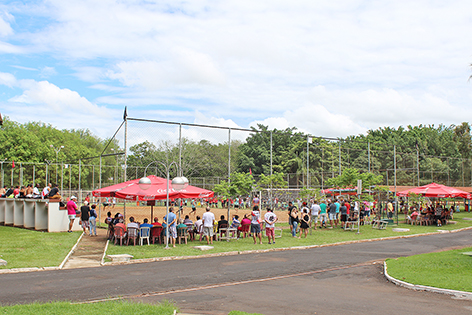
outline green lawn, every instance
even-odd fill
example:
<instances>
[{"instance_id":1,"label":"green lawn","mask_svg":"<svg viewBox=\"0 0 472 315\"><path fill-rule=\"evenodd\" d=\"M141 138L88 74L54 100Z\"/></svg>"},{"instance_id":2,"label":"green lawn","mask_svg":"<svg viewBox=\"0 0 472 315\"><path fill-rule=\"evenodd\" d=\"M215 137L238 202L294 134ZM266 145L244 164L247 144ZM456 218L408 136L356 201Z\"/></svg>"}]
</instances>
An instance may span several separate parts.
<instances>
[{"instance_id":1,"label":"green lawn","mask_svg":"<svg viewBox=\"0 0 472 315\"><path fill-rule=\"evenodd\" d=\"M462 212L454 215L454 220L458 223L443 226L439 228L435 226L414 226L403 224L396 226L390 226L385 230L372 229L371 226L361 226L359 235L352 231L345 231L339 228L329 229L320 229L314 230L312 234L305 238L300 239L291 237L289 229L283 229L283 237L276 239L276 244L271 245L267 244L267 238L263 237L263 244L254 244L252 238L248 238L236 240L213 242L214 249L206 251L201 251L193 248L193 246L202 245L206 245L206 242L195 241L180 245L178 243L176 248L165 250L163 245L137 246L116 246L110 243L107 254L129 254L133 255L135 259L174 256L190 256L226 252L276 248L330 244L355 240L372 239L395 236L421 234L435 232L439 229L444 230L453 230L472 226L472 221L463 220L464 217L472 217L472 214ZM393 232L392 227L408 228L411 232ZM287 227L287 224L278 224L279 227Z\"/></svg>"},{"instance_id":2,"label":"green lawn","mask_svg":"<svg viewBox=\"0 0 472 315\"><path fill-rule=\"evenodd\" d=\"M132 314L136 315L143 314L149 314L166 315L174 313L174 309L179 309L173 304L168 302L164 302L156 305L123 301L108 301L110 302L105 302L89 304L72 304L68 302L57 302L41 304L37 303L22 305L6 306L0 307L0 314L15 314L30 315L55 314L81 315L112 314Z\"/></svg>"},{"instance_id":3,"label":"green lawn","mask_svg":"<svg viewBox=\"0 0 472 315\"><path fill-rule=\"evenodd\" d=\"M74 245L82 232L65 233L49 233L5 226L0 226L0 258L7 261L7 266L0 266L0 269L12 268L35 267L59 266L68 253Z\"/></svg>"},{"instance_id":4,"label":"green lawn","mask_svg":"<svg viewBox=\"0 0 472 315\"><path fill-rule=\"evenodd\" d=\"M124 300L86 304L72 304L68 302L55 302L42 304L40 303L36 303L24 305L4 306L0 306L0 314L4 314L13 315L17 314L26 315L37 315L60 314L80 315L113 314L134 314L132 315L146 314L167 315L174 314L174 310L179 311L178 307L173 303L166 301L155 305L142 303L131 302ZM263 315L258 313L249 313L238 311L232 311L227 315Z\"/></svg>"},{"instance_id":5,"label":"green lawn","mask_svg":"<svg viewBox=\"0 0 472 315\"><path fill-rule=\"evenodd\" d=\"M387 260L388 274L395 278L412 284L429 286L448 289L472 292L472 274L470 271L472 268L472 257L461 253L472 251L472 247L462 249L417 255L413 256Z\"/></svg>"}]
</instances>

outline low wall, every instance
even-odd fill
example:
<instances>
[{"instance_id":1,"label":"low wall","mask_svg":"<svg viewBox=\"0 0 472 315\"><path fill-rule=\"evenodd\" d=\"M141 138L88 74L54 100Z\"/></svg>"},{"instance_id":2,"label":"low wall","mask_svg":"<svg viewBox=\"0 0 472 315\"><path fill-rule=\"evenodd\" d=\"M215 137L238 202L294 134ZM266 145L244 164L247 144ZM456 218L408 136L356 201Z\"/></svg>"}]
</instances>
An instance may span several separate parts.
<instances>
[{"instance_id":1,"label":"low wall","mask_svg":"<svg viewBox=\"0 0 472 315\"><path fill-rule=\"evenodd\" d=\"M0 225L12 226L38 230L45 230L49 232L67 232L69 225L69 220L67 210L59 209L59 202L55 200L7 198L0 198ZM76 231L80 231L79 218L76 218L72 230Z\"/></svg>"}]
</instances>

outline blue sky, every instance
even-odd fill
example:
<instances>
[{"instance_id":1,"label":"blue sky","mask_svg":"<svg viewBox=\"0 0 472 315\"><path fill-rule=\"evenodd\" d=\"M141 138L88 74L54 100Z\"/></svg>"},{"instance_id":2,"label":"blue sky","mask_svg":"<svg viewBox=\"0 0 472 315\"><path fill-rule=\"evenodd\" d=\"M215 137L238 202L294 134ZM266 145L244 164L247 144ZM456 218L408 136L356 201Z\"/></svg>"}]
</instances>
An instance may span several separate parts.
<instances>
[{"instance_id":1,"label":"blue sky","mask_svg":"<svg viewBox=\"0 0 472 315\"><path fill-rule=\"evenodd\" d=\"M458 124L471 118L472 85L468 80L471 73L472 43L469 38L472 33L472 2L459 0L443 1L348 1L276 1L220 1L84 0L4 1L0 5L0 112L18 122L41 121L60 128L88 128L100 137L110 137L121 122L125 105L131 117L246 128L260 123L279 129L295 126L302 131L316 136L343 137L386 126L394 127L423 124Z\"/></svg>"}]
</instances>

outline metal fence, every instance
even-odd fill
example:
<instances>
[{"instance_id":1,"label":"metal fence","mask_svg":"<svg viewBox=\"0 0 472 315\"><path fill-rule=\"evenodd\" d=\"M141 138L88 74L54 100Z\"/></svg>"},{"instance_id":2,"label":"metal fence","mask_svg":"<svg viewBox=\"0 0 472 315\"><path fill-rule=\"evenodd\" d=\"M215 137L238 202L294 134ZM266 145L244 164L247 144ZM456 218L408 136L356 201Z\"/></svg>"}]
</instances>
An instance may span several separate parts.
<instances>
[{"instance_id":1,"label":"metal fence","mask_svg":"<svg viewBox=\"0 0 472 315\"><path fill-rule=\"evenodd\" d=\"M175 162L179 166L172 170L171 176L184 175L190 180L190 184L207 189L211 189L223 180L228 180L228 176L238 168L237 148L258 130L180 123L142 119L127 118L118 129L101 155L67 163L58 161L41 163L17 162L13 168L13 161L1 161L1 186L21 186L31 183L43 186L49 182L57 183L64 195L70 195L72 191L91 190L152 174L164 177L163 169L157 164L149 165L154 159L165 163ZM383 185L422 185L433 181L451 186L465 186L472 185L472 160L455 157L423 155L413 148L404 148L389 144L376 145L366 142L331 139L309 135L301 140L307 143L297 153L297 167L284 175L290 189L299 189L303 187L318 188L326 188L326 181L330 178L337 176L347 167L356 168L363 172L370 172L383 175ZM284 145L275 140L261 145L270 147L270 156L265 157L267 173L272 173L272 149ZM260 174L253 174L256 180ZM150 151L155 154L148 156Z\"/></svg>"}]
</instances>

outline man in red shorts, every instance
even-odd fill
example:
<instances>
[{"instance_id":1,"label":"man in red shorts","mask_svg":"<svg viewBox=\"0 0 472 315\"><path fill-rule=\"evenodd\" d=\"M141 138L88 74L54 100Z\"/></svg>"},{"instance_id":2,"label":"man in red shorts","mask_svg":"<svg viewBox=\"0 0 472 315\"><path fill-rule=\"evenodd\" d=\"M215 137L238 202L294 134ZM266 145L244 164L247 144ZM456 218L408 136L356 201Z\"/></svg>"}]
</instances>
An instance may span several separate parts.
<instances>
[{"instance_id":1,"label":"man in red shorts","mask_svg":"<svg viewBox=\"0 0 472 315\"><path fill-rule=\"evenodd\" d=\"M266 230L266 234L268 238L268 244L275 244L275 238L274 233L275 223L278 219L276 215L274 214L272 209L268 207L267 209L267 213L265 214L264 219L266 226L265 225Z\"/></svg>"}]
</instances>

